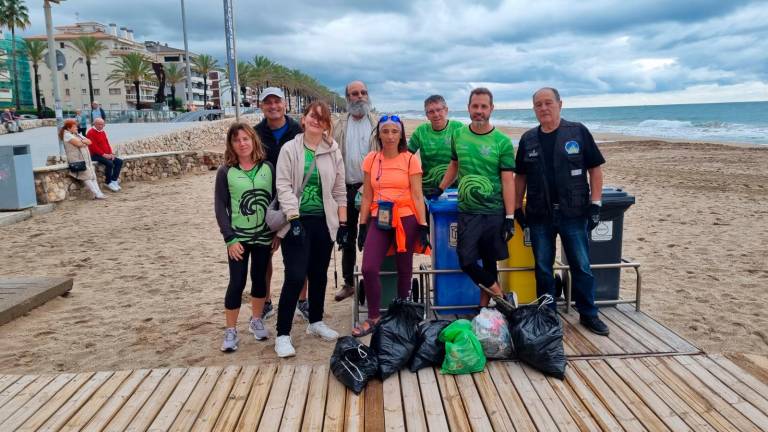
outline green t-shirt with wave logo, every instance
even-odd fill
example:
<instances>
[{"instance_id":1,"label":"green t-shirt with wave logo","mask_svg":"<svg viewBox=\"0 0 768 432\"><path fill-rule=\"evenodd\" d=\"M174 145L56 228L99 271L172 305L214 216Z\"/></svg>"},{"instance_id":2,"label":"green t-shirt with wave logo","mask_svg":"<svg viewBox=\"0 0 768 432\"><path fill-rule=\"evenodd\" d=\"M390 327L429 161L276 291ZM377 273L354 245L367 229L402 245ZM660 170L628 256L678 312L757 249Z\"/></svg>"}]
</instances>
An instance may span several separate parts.
<instances>
[{"instance_id":1,"label":"green t-shirt with wave logo","mask_svg":"<svg viewBox=\"0 0 768 432\"><path fill-rule=\"evenodd\" d=\"M448 165L451 159L451 142L453 133L465 125L459 121L453 120L449 120L445 128L439 131L434 130L430 122L424 123L418 126L411 136L409 141L408 148L410 152L414 153L419 152L423 172L422 183L423 191L425 195L429 194L438 188L443 178Z\"/></svg>"},{"instance_id":2,"label":"green t-shirt with wave logo","mask_svg":"<svg viewBox=\"0 0 768 432\"><path fill-rule=\"evenodd\" d=\"M324 211L321 185L317 167L315 167L309 178L305 187L302 192L299 210L301 216L310 215L324 215ZM315 157L315 151L306 147L304 148L305 156L304 176L307 173Z\"/></svg>"},{"instance_id":3,"label":"green t-shirt with wave logo","mask_svg":"<svg viewBox=\"0 0 768 432\"><path fill-rule=\"evenodd\" d=\"M495 128L489 132L481 135L473 132L469 126L463 126L454 133L452 141L452 159L459 162L459 183L458 210L463 213L482 214L504 214L505 209L503 200L501 178L501 171L512 171L515 167L515 152L511 140L507 135Z\"/></svg>"}]
</instances>

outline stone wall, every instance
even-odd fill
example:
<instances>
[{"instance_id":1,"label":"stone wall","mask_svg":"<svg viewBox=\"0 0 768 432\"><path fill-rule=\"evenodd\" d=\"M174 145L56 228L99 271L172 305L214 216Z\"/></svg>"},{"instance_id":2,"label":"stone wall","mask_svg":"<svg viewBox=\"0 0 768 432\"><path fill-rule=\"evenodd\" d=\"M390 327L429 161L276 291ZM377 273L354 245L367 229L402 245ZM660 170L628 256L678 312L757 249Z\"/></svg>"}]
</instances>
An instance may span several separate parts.
<instances>
[{"instance_id":1,"label":"stone wall","mask_svg":"<svg viewBox=\"0 0 768 432\"><path fill-rule=\"evenodd\" d=\"M40 127L51 126L56 126L56 119L29 119L27 120L21 120L20 123L22 129L26 130ZM8 133L5 127L0 127L0 135Z\"/></svg>"},{"instance_id":2,"label":"stone wall","mask_svg":"<svg viewBox=\"0 0 768 432\"><path fill-rule=\"evenodd\" d=\"M120 176L122 184L145 180L156 180L191 173L203 173L216 168L223 162L223 155L219 153L203 151L178 151L172 152L129 155L124 157L124 164ZM35 186L38 204L45 204L74 199L92 199L91 193L84 187L82 182L75 179L69 175L68 165L60 164L34 169ZM103 190L103 166L94 162L97 172L97 177Z\"/></svg>"}]
</instances>

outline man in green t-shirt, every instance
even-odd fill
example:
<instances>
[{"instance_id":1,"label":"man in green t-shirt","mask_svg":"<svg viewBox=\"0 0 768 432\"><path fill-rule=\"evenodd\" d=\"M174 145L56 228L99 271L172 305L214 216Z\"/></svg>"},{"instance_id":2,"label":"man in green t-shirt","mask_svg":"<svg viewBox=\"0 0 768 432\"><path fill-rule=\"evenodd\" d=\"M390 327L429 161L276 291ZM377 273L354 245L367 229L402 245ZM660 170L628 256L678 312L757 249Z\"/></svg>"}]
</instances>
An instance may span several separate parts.
<instances>
[{"instance_id":1,"label":"man in green t-shirt","mask_svg":"<svg viewBox=\"0 0 768 432\"><path fill-rule=\"evenodd\" d=\"M464 125L459 121L448 119L448 109L445 99L440 95L431 95L424 102L425 113L429 121L418 126L412 134L407 147L411 153L419 152L423 170L422 185L424 196L429 199L437 198L444 191L439 188L440 183L451 160L451 141L453 133Z\"/></svg>"},{"instance_id":2,"label":"man in green t-shirt","mask_svg":"<svg viewBox=\"0 0 768 432\"><path fill-rule=\"evenodd\" d=\"M493 97L489 89L480 87L471 91L469 99L468 108L472 123L455 131L452 137L451 160L439 188L443 190L459 176L457 248L459 263L463 271L478 285L500 295L502 291L498 282L498 273L496 261L508 258L507 242L514 236L514 203L515 195L514 184L515 152L510 138L492 125L489 120L493 110ZM486 307L491 297L483 289L479 305ZM482 266L476 264L478 260L482 261Z\"/></svg>"}]
</instances>

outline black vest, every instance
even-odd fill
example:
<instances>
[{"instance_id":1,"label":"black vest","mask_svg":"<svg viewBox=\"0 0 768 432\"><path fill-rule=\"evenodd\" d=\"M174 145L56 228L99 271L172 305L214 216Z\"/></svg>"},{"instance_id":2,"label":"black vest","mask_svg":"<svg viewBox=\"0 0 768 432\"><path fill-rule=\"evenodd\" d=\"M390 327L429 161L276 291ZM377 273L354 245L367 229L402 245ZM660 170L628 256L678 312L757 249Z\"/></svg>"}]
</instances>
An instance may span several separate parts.
<instances>
[{"instance_id":1,"label":"black vest","mask_svg":"<svg viewBox=\"0 0 768 432\"><path fill-rule=\"evenodd\" d=\"M578 123L561 120L557 133L557 137L553 151L553 169L555 181L559 194L559 210L564 217L579 217L585 215L590 203L589 199L590 195L584 158L584 126ZM550 198L550 193L545 173L545 167L537 127L526 132L520 139L520 148L524 147L527 153L523 155L523 162L525 166L527 186L526 209L526 218L531 221L543 221L552 216L552 204Z\"/></svg>"}]
</instances>

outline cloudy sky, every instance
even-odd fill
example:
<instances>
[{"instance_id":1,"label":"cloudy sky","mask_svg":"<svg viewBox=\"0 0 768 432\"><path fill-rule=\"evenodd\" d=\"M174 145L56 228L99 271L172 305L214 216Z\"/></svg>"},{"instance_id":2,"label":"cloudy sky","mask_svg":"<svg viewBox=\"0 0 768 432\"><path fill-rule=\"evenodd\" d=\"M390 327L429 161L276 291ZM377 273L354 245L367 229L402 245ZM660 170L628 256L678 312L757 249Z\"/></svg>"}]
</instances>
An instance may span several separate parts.
<instances>
[{"instance_id":1,"label":"cloudy sky","mask_svg":"<svg viewBox=\"0 0 768 432\"><path fill-rule=\"evenodd\" d=\"M634 0L630 1L496 0L421 0L357 1L235 0L238 58L250 61L256 54L265 55L289 67L301 69L340 93L349 80L362 79L367 83L376 107L385 110L419 109L426 95L442 93L453 107L465 106L469 88L482 85L494 91L497 107L528 108L530 94L542 85L559 87L568 107L768 100L768 2L761 0ZM81 21L113 22L133 29L139 40L157 40L183 49L180 0L67 0L54 7L54 26ZM225 58L222 0L185 0L190 51L215 55L223 65ZM45 33L42 2L29 0L32 25L22 35Z\"/></svg>"}]
</instances>

